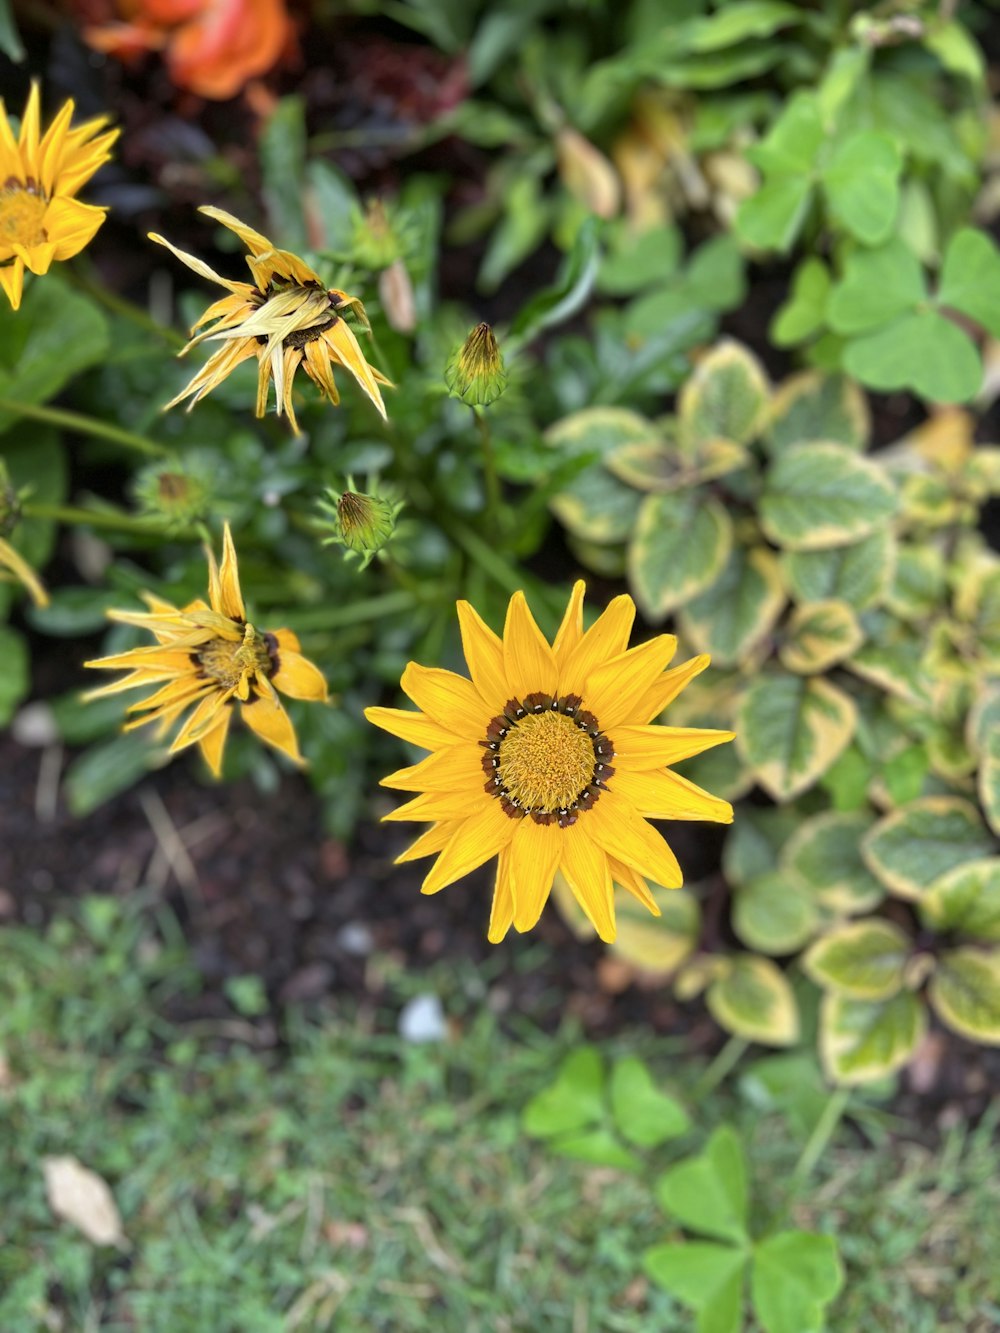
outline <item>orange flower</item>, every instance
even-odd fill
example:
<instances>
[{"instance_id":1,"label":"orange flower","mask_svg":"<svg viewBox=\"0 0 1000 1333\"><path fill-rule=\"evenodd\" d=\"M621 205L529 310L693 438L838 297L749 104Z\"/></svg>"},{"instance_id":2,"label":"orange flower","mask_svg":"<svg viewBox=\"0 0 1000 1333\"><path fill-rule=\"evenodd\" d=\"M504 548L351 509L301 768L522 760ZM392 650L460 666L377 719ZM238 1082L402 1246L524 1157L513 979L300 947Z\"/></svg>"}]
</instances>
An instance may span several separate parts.
<instances>
[{"instance_id":1,"label":"orange flower","mask_svg":"<svg viewBox=\"0 0 1000 1333\"><path fill-rule=\"evenodd\" d=\"M116 0L123 21L84 28L84 37L91 47L125 60L147 51L162 50L174 85L206 98L223 100L236 96L251 78L264 74L276 64L294 34L283 0Z\"/></svg>"}]
</instances>

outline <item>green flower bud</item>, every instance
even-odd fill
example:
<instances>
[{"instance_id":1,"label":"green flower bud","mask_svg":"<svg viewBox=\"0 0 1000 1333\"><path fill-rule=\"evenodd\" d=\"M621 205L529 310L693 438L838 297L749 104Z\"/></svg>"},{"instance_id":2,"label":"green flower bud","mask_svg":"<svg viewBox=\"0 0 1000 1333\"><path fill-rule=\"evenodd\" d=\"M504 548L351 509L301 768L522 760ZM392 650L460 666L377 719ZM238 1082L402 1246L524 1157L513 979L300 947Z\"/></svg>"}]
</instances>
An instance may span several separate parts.
<instances>
[{"instance_id":1,"label":"green flower bud","mask_svg":"<svg viewBox=\"0 0 1000 1333\"><path fill-rule=\"evenodd\" d=\"M347 548L348 558L357 557L361 559L361 569L365 568L377 552L384 548L392 538L402 503L391 496L377 493L368 494L354 490L354 480L349 477L347 489L340 493L330 488L326 492L331 503L320 501L319 506L326 516L329 535L324 538L323 545L339 544Z\"/></svg>"},{"instance_id":2,"label":"green flower bud","mask_svg":"<svg viewBox=\"0 0 1000 1333\"><path fill-rule=\"evenodd\" d=\"M186 460L171 464L155 463L141 470L134 481L134 494L141 513L145 516L159 520L170 531L184 529L208 516L212 494L208 474L198 464Z\"/></svg>"},{"instance_id":3,"label":"green flower bud","mask_svg":"<svg viewBox=\"0 0 1000 1333\"><path fill-rule=\"evenodd\" d=\"M477 325L469 334L461 348L454 354L445 370L445 382L451 394L471 406L488 406L501 396L507 386L508 377L497 341L489 324L484 322Z\"/></svg>"},{"instance_id":4,"label":"green flower bud","mask_svg":"<svg viewBox=\"0 0 1000 1333\"><path fill-rule=\"evenodd\" d=\"M355 263L371 271L378 271L389 267L400 258L404 247L403 237L392 213L380 199L371 199L364 213L354 210L351 255Z\"/></svg>"}]
</instances>

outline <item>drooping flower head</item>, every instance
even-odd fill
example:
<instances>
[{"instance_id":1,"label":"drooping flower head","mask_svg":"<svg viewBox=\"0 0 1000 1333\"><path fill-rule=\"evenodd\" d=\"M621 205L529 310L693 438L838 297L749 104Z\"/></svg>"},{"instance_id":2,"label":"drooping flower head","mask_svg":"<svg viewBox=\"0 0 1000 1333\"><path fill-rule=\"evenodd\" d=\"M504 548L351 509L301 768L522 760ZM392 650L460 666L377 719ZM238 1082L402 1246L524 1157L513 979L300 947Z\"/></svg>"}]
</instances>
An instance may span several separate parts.
<instances>
[{"instance_id":1,"label":"drooping flower head","mask_svg":"<svg viewBox=\"0 0 1000 1333\"><path fill-rule=\"evenodd\" d=\"M206 263L182 251L157 234L150 232L150 239L168 249L197 274L227 289L230 294L213 303L192 328L192 333L204 325L211 325L189 341L181 356L205 340L222 344L166 409L190 397L189 408L216 387L242 362L255 355L258 361L257 417L265 416L270 383L274 381L278 415L286 411L294 432L299 433L292 402L293 379L300 365L332 404L340 403L332 368L342 366L350 372L382 416L387 417L379 386L391 383L368 363L346 318L349 313L367 329L362 301L337 289L325 289L319 276L296 255L276 248L271 241L222 210L207 206L198 210L236 233L248 248L247 262L254 282L231 281L216 274Z\"/></svg>"},{"instance_id":2,"label":"drooping flower head","mask_svg":"<svg viewBox=\"0 0 1000 1333\"><path fill-rule=\"evenodd\" d=\"M25 269L43 276L53 263L73 257L89 243L103 222L107 209L81 203L74 197L108 158L119 131L103 129L109 121L101 116L71 129L74 101L67 100L43 135L40 126L40 96L37 83L32 85L18 135L15 141L5 105L0 98L0 283L15 311L21 303Z\"/></svg>"},{"instance_id":3,"label":"drooping flower head","mask_svg":"<svg viewBox=\"0 0 1000 1333\"><path fill-rule=\"evenodd\" d=\"M646 879L665 887L680 887L683 875L669 845L647 819L732 821L732 807L674 772L667 766L734 737L731 731L660 726L651 723L709 661L704 655L666 671L677 645L673 636L661 635L628 650L636 606L626 594L615 598L586 633L582 621L583 582L577 582L553 645L541 634L520 591L509 602L502 640L490 630L468 602L457 603L463 647L471 678L410 662L402 678L402 689L421 711L369 707L367 719L395 735L432 752L422 762L390 774L381 785L419 794L385 818L433 823L398 860L438 855L421 888L432 894L497 855L498 861L489 933L491 943L502 939L512 924L521 933L535 926L559 869L603 940L616 938L613 885L623 886L657 916L659 912Z\"/></svg>"},{"instance_id":4,"label":"drooping flower head","mask_svg":"<svg viewBox=\"0 0 1000 1333\"><path fill-rule=\"evenodd\" d=\"M157 737L164 737L174 723L187 714L169 750L172 754L197 743L212 772L218 777L232 713L237 706L244 721L261 739L301 764L295 730L276 692L298 699L326 701L326 683L316 666L301 655L297 638L290 630L260 631L248 623L240 588L236 555L229 527L225 525L221 567L208 549L209 580L208 603L199 598L180 609L153 595L144 594L148 613L111 610L108 618L150 631L157 643L84 663L87 667L129 671L127 676L86 696L92 699L139 687L156 686L154 692L130 705L127 712L138 715L125 724L126 730L157 722Z\"/></svg>"}]
</instances>

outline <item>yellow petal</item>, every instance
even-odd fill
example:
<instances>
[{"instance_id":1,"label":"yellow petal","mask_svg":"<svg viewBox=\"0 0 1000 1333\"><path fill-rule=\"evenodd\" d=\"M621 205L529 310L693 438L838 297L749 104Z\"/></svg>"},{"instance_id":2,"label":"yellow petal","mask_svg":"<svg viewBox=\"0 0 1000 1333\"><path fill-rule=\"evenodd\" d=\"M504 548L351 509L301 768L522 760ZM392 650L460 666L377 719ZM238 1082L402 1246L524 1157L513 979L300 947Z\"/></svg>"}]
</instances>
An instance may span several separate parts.
<instances>
[{"instance_id":1,"label":"yellow petal","mask_svg":"<svg viewBox=\"0 0 1000 1333\"><path fill-rule=\"evenodd\" d=\"M200 750L210 770L217 779L221 776L223 753L228 731L232 710L228 707L222 711L220 720L216 726L202 737L199 743Z\"/></svg>"},{"instance_id":2,"label":"yellow petal","mask_svg":"<svg viewBox=\"0 0 1000 1333\"><path fill-rule=\"evenodd\" d=\"M292 698L314 701L327 702L328 692L325 679L317 667L302 655L287 647L278 651L278 668L270 677L272 683L279 691Z\"/></svg>"},{"instance_id":3,"label":"yellow petal","mask_svg":"<svg viewBox=\"0 0 1000 1333\"><path fill-rule=\"evenodd\" d=\"M438 853L443 849L457 829L459 821L447 820L435 824L423 833L402 853L395 858L395 864L400 864Z\"/></svg>"},{"instance_id":4,"label":"yellow petal","mask_svg":"<svg viewBox=\"0 0 1000 1333\"><path fill-rule=\"evenodd\" d=\"M477 741L484 738L487 725L495 714L485 703L471 681L450 671L438 668L427 668L410 661L403 674L400 685L408 697L425 713L446 730Z\"/></svg>"},{"instance_id":5,"label":"yellow petal","mask_svg":"<svg viewBox=\"0 0 1000 1333\"><path fill-rule=\"evenodd\" d=\"M512 840L519 821L506 816L498 800L488 798L488 805L482 812L463 821L440 854L434 866L422 882L421 893L432 894L472 871L495 855Z\"/></svg>"},{"instance_id":6,"label":"yellow petal","mask_svg":"<svg viewBox=\"0 0 1000 1333\"><path fill-rule=\"evenodd\" d=\"M612 877L608 857L587 831L589 820L583 816L575 825L563 831L561 869L577 900L601 939L608 944L616 939L616 928Z\"/></svg>"},{"instance_id":7,"label":"yellow petal","mask_svg":"<svg viewBox=\"0 0 1000 1333\"><path fill-rule=\"evenodd\" d=\"M104 221L107 214L107 209L83 203L75 199L58 197L53 199L46 210L44 222L47 234L55 246L54 260L63 261L76 255L90 242Z\"/></svg>"},{"instance_id":8,"label":"yellow petal","mask_svg":"<svg viewBox=\"0 0 1000 1333\"><path fill-rule=\"evenodd\" d=\"M278 645L279 651L286 651L301 652L301 645L296 633L286 628L271 632Z\"/></svg>"},{"instance_id":9,"label":"yellow petal","mask_svg":"<svg viewBox=\"0 0 1000 1333\"><path fill-rule=\"evenodd\" d=\"M225 521L223 535L223 556L219 572L219 579L221 591L221 605L217 606L213 603L214 608L236 621L245 621L246 617L239 581L237 559L229 524Z\"/></svg>"},{"instance_id":10,"label":"yellow petal","mask_svg":"<svg viewBox=\"0 0 1000 1333\"><path fill-rule=\"evenodd\" d=\"M37 607L49 606L49 597L34 570L11 544L0 537L0 566L7 567L28 592Z\"/></svg>"},{"instance_id":11,"label":"yellow petal","mask_svg":"<svg viewBox=\"0 0 1000 1333\"><path fill-rule=\"evenodd\" d=\"M148 672L160 672L171 677L193 673L195 669L188 651L169 648L161 648L156 645L134 649L104 657L85 661L84 666L88 668L111 669L138 669Z\"/></svg>"},{"instance_id":12,"label":"yellow petal","mask_svg":"<svg viewBox=\"0 0 1000 1333\"><path fill-rule=\"evenodd\" d=\"M590 680L595 671L610 659L620 656L627 648L635 616L635 605L630 596L622 595L613 599L567 657L560 670L559 695L572 694L584 696L585 708L594 709L590 694Z\"/></svg>"},{"instance_id":13,"label":"yellow petal","mask_svg":"<svg viewBox=\"0 0 1000 1333\"><path fill-rule=\"evenodd\" d=\"M172 754L200 741L204 735L218 724L218 712L227 705L231 692L216 690L202 698L185 722L170 748ZM168 711L175 712L182 708L184 704L176 704ZM152 720L148 718L143 721Z\"/></svg>"},{"instance_id":14,"label":"yellow petal","mask_svg":"<svg viewBox=\"0 0 1000 1333\"><path fill-rule=\"evenodd\" d=\"M423 793L382 817L384 822L408 822L464 820L474 815L484 814L490 804L499 807L499 801L483 791L473 793L439 792Z\"/></svg>"},{"instance_id":15,"label":"yellow petal","mask_svg":"<svg viewBox=\"0 0 1000 1333\"><path fill-rule=\"evenodd\" d=\"M488 942L500 943L506 935L513 921L514 901L509 871L510 857L510 845L499 851L494 892L488 930Z\"/></svg>"},{"instance_id":16,"label":"yellow petal","mask_svg":"<svg viewBox=\"0 0 1000 1333\"><path fill-rule=\"evenodd\" d=\"M400 769L381 779L380 785L403 791L426 791L453 792L459 795L482 790L487 780L480 763L483 751L466 742L437 750L415 765Z\"/></svg>"},{"instance_id":17,"label":"yellow petal","mask_svg":"<svg viewBox=\"0 0 1000 1333\"><path fill-rule=\"evenodd\" d=\"M25 267L23 261L15 257L12 262L0 265L0 283L10 303L12 310L17 311L21 302L23 291L23 283Z\"/></svg>"},{"instance_id":18,"label":"yellow petal","mask_svg":"<svg viewBox=\"0 0 1000 1333\"><path fill-rule=\"evenodd\" d=\"M662 915L661 910L649 889L644 879L632 868L614 858L609 857L609 863L613 881L624 888L640 901L653 915L658 917Z\"/></svg>"},{"instance_id":19,"label":"yellow petal","mask_svg":"<svg viewBox=\"0 0 1000 1333\"><path fill-rule=\"evenodd\" d=\"M732 731L696 728L685 728L654 726L623 726L615 727L613 739L614 749L614 766L616 771L642 771L665 767L700 753L719 744L733 740L736 734Z\"/></svg>"},{"instance_id":20,"label":"yellow petal","mask_svg":"<svg viewBox=\"0 0 1000 1333\"><path fill-rule=\"evenodd\" d=\"M40 137L40 97L38 81L32 81L28 100L22 117L18 145L29 174L37 180L40 174L37 160Z\"/></svg>"},{"instance_id":21,"label":"yellow petal","mask_svg":"<svg viewBox=\"0 0 1000 1333\"><path fill-rule=\"evenodd\" d=\"M395 736L416 746L431 750L454 744L456 740L456 733L446 729L421 712L372 706L365 709L364 714L368 721Z\"/></svg>"},{"instance_id":22,"label":"yellow petal","mask_svg":"<svg viewBox=\"0 0 1000 1333\"><path fill-rule=\"evenodd\" d=\"M657 772L617 771L610 781L616 794L628 802L642 815L648 818L684 820L702 820L725 823L732 823L733 811L730 803L709 793L680 775L669 771Z\"/></svg>"},{"instance_id":23,"label":"yellow petal","mask_svg":"<svg viewBox=\"0 0 1000 1333\"><path fill-rule=\"evenodd\" d=\"M321 336L334 353L336 358L352 374L359 385L376 407L383 419L388 419L377 380L368 364L353 332L342 317L337 317L335 323L325 330Z\"/></svg>"},{"instance_id":24,"label":"yellow petal","mask_svg":"<svg viewBox=\"0 0 1000 1333\"><path fill-rule=\"evenodd\" d=\"M602 728L606 733L620 723L638 721L636 710L638 705L676 651L676 638L671 635L660 635L609 660L591 674L583 697L585 706L596 715Z\"/></svg>"},{"instance_id":25,"label":"yellow petal","mask_svg":"<svg viewBox=\"0 0 1000 1333\"><path fill-rule=\"evenodd\" d=\"M234 215L214 206L200 206L198 211L235 233L244 243L252 255L260 255L274 248L273 242L238 219Z\"/></svg>"},{"instance_id":26,"label":"yellow petal","mask_svg":"<svg viewBox=\"0 0 1000 1333\"><path fill-rule=\"evenodd\" d=\"M558 867L565 832L556 825L540 825L530 818L519 819L510 848L510 871L514 900L514 925L517 932L524 933L536 925L550 893L554 876Z\"/></svg>"},{"instance_id":27,"label":"yellow petal","mask_svg":"<svg viewBox=\"0 0 1000 1333\"><path fill-rule=\"evenodd\" d=\"M252 697L241 706L241 717L261 740L284 753L296 764L304 763L299 751L294 728L284 708L275 695L270 697L258 695Z\"/></svg>"},{"instance_id":28,"label":"yellow petal","mask_svg":"<svg viewBox=\"0 0 1000 1333\"><path fill-rule=\"evenodd\" d=\"M245 289L246 284L233 282L220 276L203 261L180 250L159 234L152 232L148 234L148 239L166 248L185 265L200 276L210 281L222 286L235 293Z\"/></svg>"},{"instance_id":29,"label":"yellow petal","mask_svg":"<svg viewBox=\"0 0 1000 1333\"><path fill-rule=\"evenodd\" d=\"M503 641L504 670L512 697L522 701L527 694L539 692L554 696L558 686L558 670L552 649L540 631L529 609L523 591L518 591L510 599L504 628Z\"/></svg>"},{"instance_id":30,"label":"yellow petal","mask_svg":"<svg viewBox=\"0 0 1000 1333\"><path fill-rule=\"evenodd\" d=\"M613 791L602 794L596 806L583 816L587 821L587 832L611 856L636 870L641 875L666 888L679 887L683 884L682 872L672 851L662 836L637 814L629 802Z\"/></svg>"},{"instance_id":31,"label":"yellow petal","mask_svg":"<svg viewBox=\"0 0 1000 1333\"><path fill-rule=\"evenodd\" d=\"M671 702L677 697L690 681L709 665L710 659L708 655L699 655L665 672L659 679L655 681L636 703L630 721L645 723L658 717Z\"/></svg>"},{"instance_id":32,"label":"yellow petal","mask_svg":"<svg viewBox=\"0 0 1000 1333\"><path fill-rule=\"evenodd\" d=\"M566 610L553 644L553 651L561 672L567 658L579 642L583 634L583 621L582 610L586 584L582 580L577 580L574 584Z\"/></svg>"},{"instance_id":33,"label":"yellow petal","mask_svg":"<svg viewBox=\"0 0 1000 1333\"><path fill-rule=\"evenodd\" d=\"M509 697L508 685L504 670L503 645L499 637L489 628L471 605L465 601L458 601L457 606L464 655L472 680L486 704L498 715Z\"/></svg>"}]
</instances>

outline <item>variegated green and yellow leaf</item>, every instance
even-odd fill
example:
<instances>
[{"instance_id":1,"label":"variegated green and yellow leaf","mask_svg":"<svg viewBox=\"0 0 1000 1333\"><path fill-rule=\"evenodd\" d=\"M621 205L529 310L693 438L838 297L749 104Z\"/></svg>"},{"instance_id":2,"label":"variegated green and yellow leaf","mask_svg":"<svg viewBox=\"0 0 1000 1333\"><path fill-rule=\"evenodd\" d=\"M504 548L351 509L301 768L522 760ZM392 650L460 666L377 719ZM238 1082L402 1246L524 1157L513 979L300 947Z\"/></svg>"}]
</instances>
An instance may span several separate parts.
<instances>
[{"instance_id":1,"label":"variegated green and yellow leaf","mask_svg":"<svg viewBox=\"0 0 1000 1333\"><path fill-rule=\"evenodd\" d=\"M787 669L802 674L813 674L825 671L851 655L863 642L864 635L855 613L845 601L827 600L798 607L791 616L787 628L787 637L779 651L780 660Z\"/></svg>"},{"instance_id":2,"label":"variegated green and yellow leaf","mask_svg":"<svg viewBox=\"0 0 1000 1333\"><path fill-rule=\"evenodd\" d=\"M1000 855L962 864L941 877L922 894L920 901L920 915L926 926L939 933L957 933L987 942L1000 942Z\"/></svg>"},{"instance_id":3,"label":"variegated green and yellow leaf","mask_svg":"<svg viewBox=\"0 0 1000 1333\"><path fill-rule=\"evenodd\" d=\"M562 525L572 534L588 542L601 545L625 542L634 529L641 501L639 493L611 476L602 466L595 464L579 474L562 490L550 499L550 507Z\"/></svg>"},{"instance_id":4,"label":"variegated green and yellow leaf","mask_svg":"<svg viewBox=\"0 0 1000 1333\"><path fill-rule=\"evenodd\" d=\"M783 870L771 870L758 875L734 895L732 910L732 926L740 941L750 949L769 956L785 956L798 950L812 938L819 926L819 913L815 899L807 885L795 875Z\"/></svg>"},{"instance_id":5,"label":"variegated green and yellow leaf","mask_svg":"<svg viewBox=\"0 0 1000 1333\"><path fill-rule=\"evenodd\" d=\"M967 744L978 754L977 789L980 802L987 822L994 833L1000 836L1000 689L985 691L970 711L966 734Z\"/></svg>"},{"instance_id":6,"label":"variegated green and yellow leaf","mask_svg":"<svg viewBox=\"0 0 1000 1333\"><path fill-rule=\"evenodd\" d=\"M556 421L546 432L544 438L547 445L571 458L591 455L596 459L601 459L626 444L635 442L662 443L663 439L660 429L646 418L629 409L610 406L596 406L582 409Z\"/></svg>"},{"instance_id":7,"label":"variegated green and yellow leaf","mask_svg":"<svg viewBox=\"0 0 1000 1333\"><path fill-rule=\"evenodd\" d=\"M915 901L939 879L963 864L990 856L997 849L975 806L960 797L932 796L916 800L882 818L862 840L861 849L865 864L893 895Z\"/></svg>"},{"instance_id":8,"label":"variegated green and yellow leaf","mask_svg":"<svg viewBox=\"0 0 1000 1333\"><path fill-rule=\"evenodd\" d=\"M835 928L816 941L802 957L801 964L807 976L823 989L863 1000L885 1000L896 994L903 985L905 965L912 949L911 942L899 928L887 921L874 919L848 923Z\"/></svg>"},{"instance_id":9,"label":"variegated green and yellow leaf","mask_svg":"<svg viewBox=\"0 0 1000 1333\"><path fill-rule=\"evenodd\" d=\"M737 743L763 788L778 801L786 801L809 789L826 772L851 741L857 722L857 709L852 699L837 687L820 678L771 672L754 679L744 696L737 718Z\"/></svg>"},{"instance_id":10,"label":"variegated green and yellow leaf","mask_svg":"<svg viewBox=\"0 0 1000 1333\"><path fill-rule=\"evenodd\" d=\"M684 454L673 443L666 445L649 442L632 442L619 447L607 456L604 464L612 474L625 483L643 491L666 492L685 489L749 466L752 460L748 450L733 442L719 439L700 443L695 454Z\"/></svg>"},{"instance_id":11,"label":"variegated green and yellow leaf","mask_svg":"<svg viewBox=\"0 0 1000 1333\"><path fill-rule=\"evenodd\" d=\"M781 863L808 883L823 909L835 915L852 915L873 910L885 897L885 890L863 862L860 851L860 841L872 826L873 820L864 810L847 812L828 811L808 819L797 828L782 851Z\"/></svg>"},{"instance_id":12,"label":"variegated green and yellow leaf","mask_svg":"<svg viewBox=\"0 0 1000 1333\"><path fill-rule=\"evenodd\" d=\"M849 545L884 525L897 509L897 494L891 478L878 464L853 452L847 445L819 442L793 445L781 453L770 470L760 502L760 519L766 535L784 549L807 551Z\"/></svg>"},{"instance_id":13,"label":"variegated green and yellow leaf","mask_svg":"<svg viewBox=\"0 0 1000 1333\"><path fill-rule=\"evenodd\" d=\"M629 583L636 601L646 618L656 622L713 584L724 568L732 545L732 522L727 512L717 500L699 491L649 495L643 500L639 509L628 557Z\"/></svg>"},{"instance_id":14,"label":"variegated green and yellow leaf","mask_svg":"<svg viewBox=\"0 0 1000 1333\"><path fill-rule=\"evenodd\" d=\"M928 987L928 997L937 1014L946 1025L961 1035L983 1044L1000 1046L1000 950L982 950L971 947L963 947L942 953Z\"/></svg>"},{"instance_id":15,"label":"variegated green and yellow leaf","mask_svg":"<svg viewBox=\"0 0 1000 1333\"><path fill-rule=\"evenodd\" d=\"M842 444L854 450L864 450L870 431L870 416L865 395L854 381L844 375L826 375L816 371L808 371L785 380L773 396L765 442L770 453L777 454L792 446L809 442L830 442Z\"/></svg>"},{"instance_id":16,"label":"variegated green and yellow leaf","mask_svg":"<svg viewBox=\"0 0 1000 1333\"><path fill-rule=\"evenodd\" d=\"M903 544L898 549L894 576L885 598L885 603L894 614L907 621L922 621L946 604L948 590L944 556L938 548L927 544L915 545Z\"/></svg>"},{"instance_id":17,"label":"variegated green and yellow leaf","mask_svg":"<svg viewBox=\"0 0 1000 1333\"><path fill-rule=\"evenodd\" d=\"M666 889L653 885L651 891L661 911L660 917L653 917L645 907L629 895L619 894L617 898L617 937L609 952L649 976L665 977L675 972L692 954L697 943L700 924L700 911L697 899L686 889Z\"/></svg>"},{"instance_id":18,"label":"variegated green and yellow leaf","mask_svg":"<svg viewBox=\"0 0 1000 1333\"><path fill-rule=\"evenodd\" d=\"M890 584L895 562L896 542L888 528L883 526L856 543L822 551L782 551L780 558L781 569L792 597L806 603L832 599L844 601L858 611L880 604Z\"/></svg>"},{"instance_id":19,"label":"variegated green and yellow leaf","mask_svg":"<svg viewBox=\"0 0 1000 1333\"><path fill-rule=\"evenodd\" d=\"M880 641L869 640L856 650L844 664L852 673L877 686L893 697L923 709L929 705L932 682L926 669L922 640L907 627L899 626L895 632Z\"/></svg>"},{"instance_id":20,"label":"variegated green and yellow leaf","mask_svg":"<svg viewBox=\"0 0 1000 1333\"><path fill-rule=\"evenodd\" d=\"M864 1084L885 1077L908 1063L927 1030L926 1008L915 994L904 989L888 1000L876 1001L861 1000L831 993L825 996L821 1007L819 1043L820 1054L827 1075L835 1082L846 1085Z\"/></svg>"},{"instance_id":21,"label":"variegated green and yellow leaf","mask_svg":"<svg viewBox=\"0 0 1000 1333\"><path fill-rule=\"evenodd\" d=\"M775 556L765 547L746 548L738 544L732 548L725 569L712 587L685 605L680 612L680 624L683 632L699 652L708 652L719 666L746 666L755 648L771 633L785 606L786 597Z\"/></svg>"},{"instance_id":22,"label":"variegated green and yellow leaf","mask_svg":"<svg viewBox=\"0 0 1000 1333\"><path fill-rule=\"evenodd\" d=\"M752 440L760 430L767 412L770 390L768 379L761 363L747 348L731 340L723 339L701 359L681 390L678 402L678 413L683 436L689 448L705 440L722 439L744 444Z\"/></svg>"},{"instance_id":23,"label":"variegated green and yellow leaf","mask_svg":"<svg viewBox=\"0 0 1000 1333\"><path fill-rule=\"evenodd\" d=\"M785 1046L794 1044L799 1034L799 1015L795 997L784 973L770 960L749 954L737 954L727 961L728 965L724 973L711 983L706 995L707 1006L718 1023L732 1034L768 1045Z\"/></svg>"}]
</instances>

